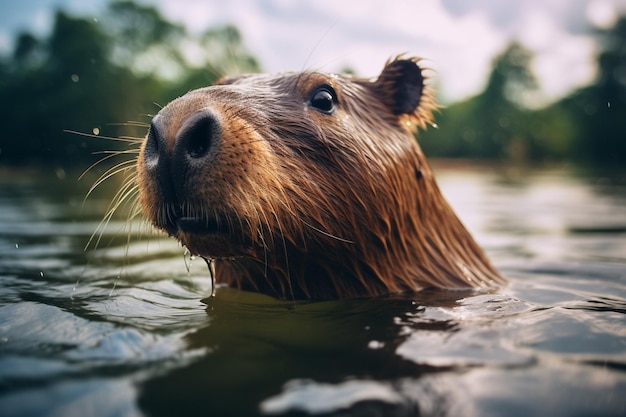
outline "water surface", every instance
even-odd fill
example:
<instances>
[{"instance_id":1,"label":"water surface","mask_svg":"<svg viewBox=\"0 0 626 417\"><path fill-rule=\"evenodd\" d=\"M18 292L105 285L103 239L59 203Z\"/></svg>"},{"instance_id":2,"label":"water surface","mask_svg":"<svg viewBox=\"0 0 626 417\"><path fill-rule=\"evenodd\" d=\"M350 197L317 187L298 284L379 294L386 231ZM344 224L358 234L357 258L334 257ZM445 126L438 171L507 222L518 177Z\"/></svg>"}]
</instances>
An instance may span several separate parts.
<instances>
[{"instance_id":1,"label":"water surface","mask_svg":"<svg viewBox=\"0 0 626 417\"><path fill-rule=\"evenodd\" d=\"M626 416L626 183L614 175L584 175L569 169L535 169L507 170L484 166L438 168L443 192L511 284L491 293L430 291L411 296L332 302L282 302L263 296L220 287L211 299L211 281L203 261L189 259L177 243L136 222L129 226L122 217L112 219L95 249L83 250L108 207L107 191L83 201L89 184L62 172L0 172L0 416L285 415L384 416L554 416Z\"/></svg>"}]
</instances>

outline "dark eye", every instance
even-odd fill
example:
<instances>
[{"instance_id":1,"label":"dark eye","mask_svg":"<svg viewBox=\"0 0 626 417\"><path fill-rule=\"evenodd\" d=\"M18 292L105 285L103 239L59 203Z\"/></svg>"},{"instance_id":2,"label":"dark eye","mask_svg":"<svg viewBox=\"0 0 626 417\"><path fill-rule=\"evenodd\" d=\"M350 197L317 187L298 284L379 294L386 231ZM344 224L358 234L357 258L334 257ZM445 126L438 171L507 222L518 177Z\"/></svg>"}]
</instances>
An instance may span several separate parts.
<instances>
[{"instance_id":1,"label":"dark eye","mask_svg":"<svg viewBox=\"0 0 626 417\"><path fill-rule=\"evenodd\" d=\"M329 86L321 86L316 89L311 96L310 101L310 105L314 108L322 112L327 114L331 114L335 109L335 105L336 99L334 90Z\"/></svg>"}]
</instances>

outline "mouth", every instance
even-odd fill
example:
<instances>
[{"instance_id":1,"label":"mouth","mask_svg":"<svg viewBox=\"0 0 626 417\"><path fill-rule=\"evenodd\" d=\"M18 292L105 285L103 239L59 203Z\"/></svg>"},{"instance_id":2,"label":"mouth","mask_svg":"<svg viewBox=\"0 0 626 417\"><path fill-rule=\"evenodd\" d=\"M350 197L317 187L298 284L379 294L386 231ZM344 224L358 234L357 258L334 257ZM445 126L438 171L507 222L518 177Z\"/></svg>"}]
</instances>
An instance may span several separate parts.
<instances>
[{"instance_id":1,"label":"mouth","mask_svg":"<svg viewBox=\"0 0 626 417\"><path fill-rule=\"evenodd\" d=\"M229 232L229 227L214 219L197 217L180 217L175 222L175 228L180 232L192 234L225 234Z\"/></svg>"},{"instance_id":2,"label":"mouth","mask_svg":"<svg viewBox=\"0 0 626 417\"><path fill-rule=\"evenodd\" d=\"M154 226L164 231L171 237L175 238L193 254L204 257L216 259L221 258L230 258L239 256L250 255L253 251L254 244L250 236L241 227L241 221L238 216L224 212L217 212L212 216L207 216L207 210L202 210L190 205L184 208L179 205L165 205L151 213L160 213L152 217L152 222Z\"/></svg>"},{"instance_id":3,"label":"mouth","mask_svg":"<svg viewBox=\"0 0 626 417\"><path fill-rule=\"evenodd\" d=\"M229 219L216 219L200 217L180 217L174 221L173 232L169 234L174 237L182 243L192 254L213 259L230 259L242 256L253 256L255 252L251 242L241 230L235 227Z\"/></svg>"},{"instance_id":4,"label":"mouth","mask_svg":"<svg viewBox=\"0 0 626 417\"><path fill-rule=\"evenodd\" d=\"M182 234L202 235L217 234L231 234L234 232L231 217L221 214L215 214L215 216L207 216L205 210L198 210L191 206L184 208L180 206L182 205L169 203L151 207L147 212L147 216L155 227L164 231L171 236L176 237Z\"/></svg>"}]
</instances>

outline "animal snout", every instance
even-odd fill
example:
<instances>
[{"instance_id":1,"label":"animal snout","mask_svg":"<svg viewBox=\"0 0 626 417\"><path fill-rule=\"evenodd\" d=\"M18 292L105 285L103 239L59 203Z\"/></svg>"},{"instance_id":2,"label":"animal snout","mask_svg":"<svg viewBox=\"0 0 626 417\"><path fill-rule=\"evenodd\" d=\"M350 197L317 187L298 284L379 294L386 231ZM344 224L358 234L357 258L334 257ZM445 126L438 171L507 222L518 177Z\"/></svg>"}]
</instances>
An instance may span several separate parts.
<instances>
[{"instance_id":1,"label":"animal snout","mask_svg":"<svg viewBox=\"0 0 626 417\"><path fill-rule=\"evenodd\" d=\"M220 136L220 128L218 118L213 111L205 109L193 114L181 122L176 123L176 119L169 114L158 114L153 118L143 151L143 161L145 170L159 186L162 196L169 200L179 200L180 192L184 191L191 176L210 163L215 154L215 148Z\"/></svg>"},{"instance_id":2,"label":"animal snout","mask_svg":"<svg viewBox=\"0 0 626 417\"><path fill-rule=\"evenodd\" d=\"M144 151L144 161L149 166L165 165L169 163L176 165L194 164L201 163L209 154L211 149L219 135L219 124L217 118L212 111L204 110L194 114L181 123L179 128L174 135L169 134L171 123L163 116L159 115L155 116L151 124Z\"/></svg>"}]
</instances>

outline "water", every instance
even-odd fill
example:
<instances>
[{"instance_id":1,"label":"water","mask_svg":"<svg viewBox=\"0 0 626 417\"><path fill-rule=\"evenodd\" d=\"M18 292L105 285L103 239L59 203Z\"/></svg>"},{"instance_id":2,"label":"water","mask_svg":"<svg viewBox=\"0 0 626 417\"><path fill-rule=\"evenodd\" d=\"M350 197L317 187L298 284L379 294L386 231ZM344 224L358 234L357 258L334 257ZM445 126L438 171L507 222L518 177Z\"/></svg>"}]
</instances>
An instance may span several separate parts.
<instances>
[{"instance_id":1,"label":"water","mask_svg":"<svg viewBox=\"0 0 626 417\"><path fill-rule=\"evenodd\" d=\"M0 177L0 416L283 415L384 416L555 416L626 416L626 183L613 176L580 175L571 170L508 170L476 166L438 168L439 178L445 194L510 283L507 287L490 293L428 292L411 296L335 302L281 302L259 295L219 287L215 298L210 298L211 280L203 261L186 259L182 247L135 222L129 231L121 217L112 220L95 250L82 251L108 206L106 191L82 203L89 181L77 183L75 175L58 173L1 172Z\"/></svg>"}]
</instances>

